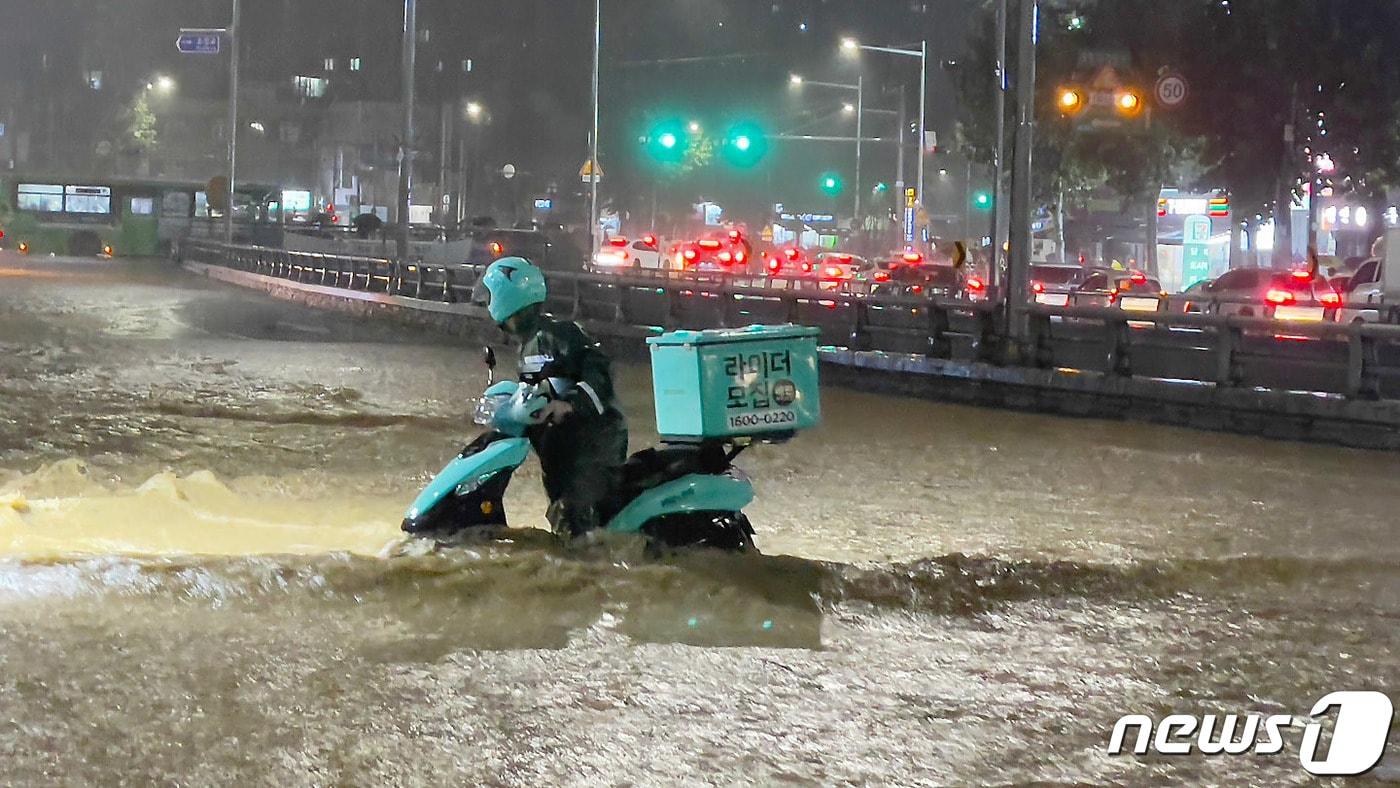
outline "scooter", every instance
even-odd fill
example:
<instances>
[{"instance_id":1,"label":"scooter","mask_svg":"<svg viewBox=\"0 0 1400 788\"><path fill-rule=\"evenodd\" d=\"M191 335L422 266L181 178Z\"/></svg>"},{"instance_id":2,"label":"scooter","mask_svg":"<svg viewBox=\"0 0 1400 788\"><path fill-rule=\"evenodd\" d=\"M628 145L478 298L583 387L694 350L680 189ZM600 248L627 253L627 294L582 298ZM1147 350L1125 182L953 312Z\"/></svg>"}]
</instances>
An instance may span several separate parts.
<instances>
[{"instance_id":1,"label":"scooter","mask_svg":"<svg viewBox=\"0 0 1400 788\"><path fill-rule=\"evenodd\" d=\"M755 551L752 528L742 509L754 500L753 484L732 462L754 440L744 437L667 444L635 453L624 464L621 485L599 514L605 532L644 535L655 547L674 548L701 546L734 551ZM403 519L402 529L409 534L448 538L467 529L507 526L503 497L515 470L527 460L531 446L526 434L550 400L567 394L571 384L557 377L530 381L495 381L495 353L488 346L485 356L489 382L474 411L473 422L488 429L463 448L415 499Z\"/></svg>"}]
</instances>

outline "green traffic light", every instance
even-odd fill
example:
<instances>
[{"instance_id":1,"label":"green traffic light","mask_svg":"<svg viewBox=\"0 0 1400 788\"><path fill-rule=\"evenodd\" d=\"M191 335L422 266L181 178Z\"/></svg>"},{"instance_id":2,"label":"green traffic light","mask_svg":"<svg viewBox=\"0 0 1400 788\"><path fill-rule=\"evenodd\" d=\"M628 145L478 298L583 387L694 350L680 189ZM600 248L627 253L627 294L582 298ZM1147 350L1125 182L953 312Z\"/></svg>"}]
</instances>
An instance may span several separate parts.
<instances>
[{"instance_id":1,"label":"green traffic light","mask_svg":"<svg viewBox=\"0 0 1400 788\"><path fill-rule=\"evenodd\" d=\"M684 160L689 144L689 137L686 132L686 124L679 118L667 118L656 123L642 140L649 156L658 163L673 165L678 164Z\"/></svg>"},{"instance_id":2,"label":"green traffic light","mask_svg":"<svg viewBox=\"0 0 1400 788\"><path fill-rule=\"evenodd\" d=\"M819 187L824 194L834 197L840 194L843 190L843 183L839 175L835 173L829 172L822 175L819 179Z\"/></svg>"},{"instance_id":3,"label":"green traffic light","mask_svg":"<svg viewBox=\"0 0 1400 788\"><path fill-rule=\"evenodd\" d=\"M722 155L731 166L742 169L755 167L767 155L767 133L763 127L753 121L742 121L734 124L727 131L722 149Z\"/></svg>"},{"instance_id":4,"label":"green traffic light","mask_svg":"<svg viewBox=\"0 0 1400 788\"><path fill-rule=\"evenodd\" d=\"M980 191L974 195L974 203L975 207L981 210L986 210L991 208L993 200L991 193Z\"/></svg>"},{"instance_id":5,"label":"green traffic light","mask_svg":"<svg viewBox=\"0 0 1400 788\"><path fill-rule=\"evenodd\" d=\"M661 134L658 141L662 147L669 150L675 148L678 143L678 139L674 133L666 132Z\"/></svg>"}]
</instances>

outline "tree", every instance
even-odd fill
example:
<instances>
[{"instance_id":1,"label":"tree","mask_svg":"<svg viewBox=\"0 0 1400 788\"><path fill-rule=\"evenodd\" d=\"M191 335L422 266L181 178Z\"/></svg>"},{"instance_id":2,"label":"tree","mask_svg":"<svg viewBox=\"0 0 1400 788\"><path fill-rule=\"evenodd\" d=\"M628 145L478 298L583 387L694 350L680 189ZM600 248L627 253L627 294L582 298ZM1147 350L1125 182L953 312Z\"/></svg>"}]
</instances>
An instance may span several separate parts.
<instances>
[{"instance_id":1,"label":"tree","mask_svg":"<svg viewBox=\"0 0 1400 788\"><path fill-rule=\"evenodd\" d=\"M148 169L151 157L158 145L157 119L150 106L146 91L138 91L132 102L123 109L120 120L122 128L119 149L128 156L139 157L140 164Z\"/></svg>"}]
</instances>

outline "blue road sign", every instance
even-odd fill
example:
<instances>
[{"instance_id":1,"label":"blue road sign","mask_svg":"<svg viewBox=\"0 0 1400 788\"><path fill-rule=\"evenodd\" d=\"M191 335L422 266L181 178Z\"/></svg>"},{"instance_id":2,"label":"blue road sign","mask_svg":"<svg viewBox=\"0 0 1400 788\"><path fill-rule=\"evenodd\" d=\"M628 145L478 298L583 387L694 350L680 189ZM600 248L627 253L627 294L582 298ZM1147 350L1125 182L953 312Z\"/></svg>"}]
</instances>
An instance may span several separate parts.
<instances>
[{"instance_id":1,"label":"blue road sign","mask_svg":"<svg viewBox=\"0 0 1400 788\"><path fill-rule=\"evenodd\" d=\"M222 30L182 30L176 42L178 51L184 54L219 54L221 50Z\"/></svg>"}]
</instances>

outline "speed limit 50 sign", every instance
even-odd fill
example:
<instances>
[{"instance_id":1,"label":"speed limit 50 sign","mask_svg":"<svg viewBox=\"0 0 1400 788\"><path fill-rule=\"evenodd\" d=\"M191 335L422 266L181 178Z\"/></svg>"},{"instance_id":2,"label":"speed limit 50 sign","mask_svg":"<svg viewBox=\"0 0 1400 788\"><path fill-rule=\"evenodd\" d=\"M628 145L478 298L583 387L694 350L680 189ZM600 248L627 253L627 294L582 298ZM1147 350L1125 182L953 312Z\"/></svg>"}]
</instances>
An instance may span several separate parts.
<instances>
[{"instance_id":1,"label":"speed limit 50 sign","mask_svg":"<svg viewBox=\"0 0 1400 788\"><path fill-rule=\"evenodd\" d=\"M1168 74L1161 77L1157 82L1155 88L1155 94L1158 104L1165 108L1175 108L1183 104L1189 92L1188 83L1184 78L1176 74Z\"/></svg>"}]
</instances>

